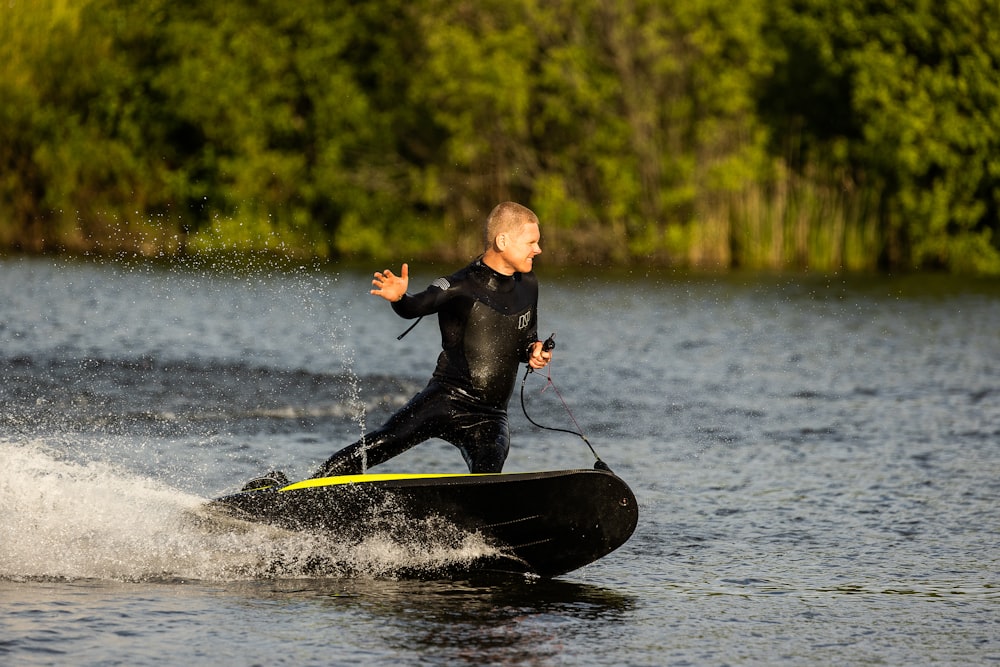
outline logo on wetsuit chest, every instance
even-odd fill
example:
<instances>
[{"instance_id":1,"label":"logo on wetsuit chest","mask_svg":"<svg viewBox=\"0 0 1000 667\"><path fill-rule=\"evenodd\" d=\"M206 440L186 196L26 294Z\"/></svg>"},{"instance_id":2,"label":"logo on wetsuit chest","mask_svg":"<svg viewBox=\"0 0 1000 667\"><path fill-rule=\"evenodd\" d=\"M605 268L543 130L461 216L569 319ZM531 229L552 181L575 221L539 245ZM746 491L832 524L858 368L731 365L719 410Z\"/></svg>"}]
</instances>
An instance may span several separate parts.
<instances>
[{"instance_id":1,"label":"logo on wetsuit chest","mask_svg":"<svg viewBox=\"0 0 1000 667\"><path fill-rule=\"evenodd\" d=\"M518 329L521 330L525 329L529 324L531 320L531 312L530 310L518 317Z\"/></svg>"}]
</instances>

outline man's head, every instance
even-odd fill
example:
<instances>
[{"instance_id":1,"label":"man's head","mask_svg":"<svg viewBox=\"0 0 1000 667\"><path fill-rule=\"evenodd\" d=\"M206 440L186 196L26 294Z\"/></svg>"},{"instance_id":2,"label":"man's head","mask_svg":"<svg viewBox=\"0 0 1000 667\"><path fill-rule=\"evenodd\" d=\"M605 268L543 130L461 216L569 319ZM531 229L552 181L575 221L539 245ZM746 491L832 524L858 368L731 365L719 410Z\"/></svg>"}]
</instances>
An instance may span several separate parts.
<instances>
[{"instance_id":1,"label":"man's head","mask_svg":"<svg viewBox=\"0 0 1000 667\"><path fill-rule=\"evenodd\" d=\"M533 258L541 253L539 221L536 215L528 208L513 202L505 202L496 206L487 218L484 231L485 252L483 260L488 266L505 275L510 275L516 272L524 273L532 271Z\"/></svg>"}]
</instances>

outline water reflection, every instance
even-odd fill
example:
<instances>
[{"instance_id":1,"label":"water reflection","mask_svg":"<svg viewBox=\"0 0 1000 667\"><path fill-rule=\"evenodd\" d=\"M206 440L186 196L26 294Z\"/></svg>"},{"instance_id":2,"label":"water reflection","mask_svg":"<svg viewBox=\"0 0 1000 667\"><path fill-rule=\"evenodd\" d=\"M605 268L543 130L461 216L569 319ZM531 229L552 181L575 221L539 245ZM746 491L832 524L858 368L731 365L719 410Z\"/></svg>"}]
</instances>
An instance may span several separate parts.
<instances>
[{"instance_id":1,"label":"water reflection","mask_svg":"<svg viewBox=\"0 0 1000 667\"><path fill-rule=\"evenodd\" d=\"M482 576L471 579L438 581L367 579L296 580L265 582L241 582L228 585L225 590L253 601L268 600L293 613L305 603L310 617L324 609L340 618L346 613L359 615L356 628L377 627L381 649L404 654L432 654L438 664L551 664L563 651L564 631L571 627L576 643L588 635L601 636L603 625L620 625L635 608L635 598L608 588L572 582L504 575Z\"/></svg>"}]
</instances>

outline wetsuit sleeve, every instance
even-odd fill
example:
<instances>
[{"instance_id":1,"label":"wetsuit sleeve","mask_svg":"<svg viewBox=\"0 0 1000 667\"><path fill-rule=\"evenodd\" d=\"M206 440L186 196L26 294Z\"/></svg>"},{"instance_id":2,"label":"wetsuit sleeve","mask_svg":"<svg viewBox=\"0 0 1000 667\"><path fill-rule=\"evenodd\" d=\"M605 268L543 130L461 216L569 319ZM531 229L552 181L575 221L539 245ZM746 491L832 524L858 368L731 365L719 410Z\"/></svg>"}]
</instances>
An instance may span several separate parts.
<instances>
[{"instance_id":1,"label":"wetsuit sleeve","mask_svg":"<svg viewBox=\"0 0 1000 667\"><path fill-rule=\"evenodd\" d=\"M401 299L391 304L394 311L400 316L407 319L411 319L437 313L450 298L446 279L438 279L422 292L413 295L407 294Z\"/></svg>"}]
</instances>

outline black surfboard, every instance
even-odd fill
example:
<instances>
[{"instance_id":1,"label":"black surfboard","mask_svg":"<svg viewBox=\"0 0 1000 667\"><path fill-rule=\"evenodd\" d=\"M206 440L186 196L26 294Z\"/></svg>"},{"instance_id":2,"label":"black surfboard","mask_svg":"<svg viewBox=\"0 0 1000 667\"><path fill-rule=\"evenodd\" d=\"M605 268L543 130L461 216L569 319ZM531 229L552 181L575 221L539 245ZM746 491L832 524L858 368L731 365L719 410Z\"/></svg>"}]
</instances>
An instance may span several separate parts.
<instances>
[{"instance_id":1,"label":"black surfboard","mask_svg":"<svg viewBox=\"0 0 1000 667\"><path fill-rule=\"evenodd\" d=\"M287 485L252 489L213 500L210 506L238 519L263 522L289 529L329 533L341 540L361 539L372 530L411 525L430 518L443 520L461 530L480 534L499 554L462 565L462 570L522 572L552 577L580 568L612 552L628 540L637 525L638 511L635 495L625 483L610 471L586 469L529 473L467 474L373 474L311 479Z\"/></svg>"}]
</instances>

